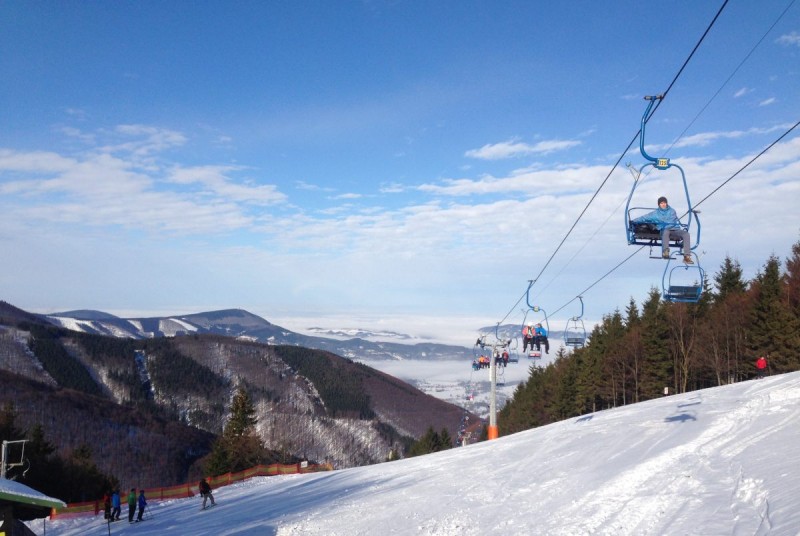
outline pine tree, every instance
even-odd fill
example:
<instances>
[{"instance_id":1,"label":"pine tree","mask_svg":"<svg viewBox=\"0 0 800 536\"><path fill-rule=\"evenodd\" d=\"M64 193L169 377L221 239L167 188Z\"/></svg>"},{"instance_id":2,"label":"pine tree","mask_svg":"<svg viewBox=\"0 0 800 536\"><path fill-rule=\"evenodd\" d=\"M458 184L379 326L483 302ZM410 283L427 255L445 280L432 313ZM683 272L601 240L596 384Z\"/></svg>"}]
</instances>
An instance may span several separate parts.
<instances>
[{"instance_id":1,"label":"pine tree","mask_svg":"<svg viewBox=\"0 0 800 536\"><path fill-rule=\"evenodd\" d=\"M800 317L800 240L792 246L792 256L787 259L786 264L786 272L785 276L788 307L795 317Z\"/></svg>"},{"instance_id":2,"label":"pine tree","mask_svg":"<svg viewBox=\"0 0 800 536\"><path fill-rule=\"evenodd\" d=\"M625 327L629 329L636 326L640 323L641 319L638 307L635 300L631 297L629 304L626 308Z\"/></svg>"},{"instance_id":3,"label":"pine tree","mask_svg":"<svg viewBox=\"0 0 800 536\"><path fill-rule=\"evenodd\" d=\"M256 433L255 427L258 421L255 415L255 409L248 393L244 387L239 387L233 397L230 409L230 417L224 428L222 435L215 440L212 450L203 467L208 475L216 475L243 470L262 463L266 454L263 443Z\"/></svg>"},{"instance_id":4,"label":"pine tree","mask_svg":"<svg viewBox=\"0 0 800 536\"><path fill-rule=\"evenodd\" d=\"M434 430L432 426L429 427L425 434L418 440L412 444L408 451L407 456L409 457L413 457L439 451L442 450L442 439L438 433Z\"/></svg>"},{"instance_id":5,"label":"pine tree","mask_svg":"<svg viewBox=\"0 0 800 536\"><path fill-rule=\"evenodd\" d=\"M780 260L772 254L764 267L763 273L759 273L756 278L756 296L752 316L752 330L748 338L748 348L754 361L757 356L767 355L770 367L773 372L784 372L794 370L800 365L800 332L798 319L790 311L785 298L783 280L780 271Z\"/></svg>"},{"instance_id":6,"label":"pine tree","mask_svg":"<svg viewBox=\"0 0 800 536\"><path fill-rule=\"evenodd\" d=\"M641 339L644 352L643 356L642 377L640 384L641 400L656 398L662 395L665 386L677 387L673 368L674 366L668 343L670 335L665 313L664 305L661 301L660 291L653 287L643 305L641 328L642 332Z\"/></svg>"},{"instance_id":7,"label":"pine tree","mask_svg":"<svg viewBox=\"0 0 800 536\"><path fill-rule=\"evenodd\" d=\"M726 257L720 270L714 277L716 288L715 301L723 301L730 293L744 293L747 287L746 283L743 279L743 273L739 262L727 256Z\"/></svg>"},{"instance_id":8,"label":"pine tree","mask_svg":"<svg viewBox=\"0 0 800 536\"><path fill-rule=\"evenodd\" d=\"M224 433L229 438L241 437L253 432L254 428L257 423L256 412L248 393L242 386L237 391L233 398L230 410L231 414L230 419L226 425Z\"/></svg>"},{"instance_id":9,"label":"pine tree","mask_svg":"<svg viewBox=\"0 0 800 536\"><path fill-rule=\"evenodd\" d=\"M439 442L440 450L446 450L452 448L454 444L454 442L447 429L443 427L439 435Z\"/></svg>"},{"instance_id":10,"label":"pine tree","mask_svg":"<svg viewBox=\"0 0 800 536\"><path fill-rule=\"evenodd\" d=\"M6 402L0 411L0 441L16 441L24 438L24 433L16 427L16 410L14 404L11 402Z\"/></svg>"}]
</instances>

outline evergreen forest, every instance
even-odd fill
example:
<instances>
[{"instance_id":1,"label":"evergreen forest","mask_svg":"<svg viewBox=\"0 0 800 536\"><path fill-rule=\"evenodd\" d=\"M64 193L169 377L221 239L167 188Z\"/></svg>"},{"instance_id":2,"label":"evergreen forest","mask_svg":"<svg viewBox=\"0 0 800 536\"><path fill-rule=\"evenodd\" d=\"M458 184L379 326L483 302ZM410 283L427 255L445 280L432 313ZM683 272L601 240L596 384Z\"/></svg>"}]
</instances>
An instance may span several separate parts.
<instances>
[{"instance_id":1,"label":"evergreen forest","mask_svg":"<svg viewBox=\"0 0 800 536\"><path fill-rule=\"evenodd\" d=\"M657 288L652 290L641 305L632 299L624 311L617 310L604 316L592 331L587 344L568 353L562 347L554 361L545 367L531 367L529 378L517 387L512 400L498 413L499 432L504 435L605 409L674 394L751 379L756 376L755 361L759 356L766 356L770 375L800 370L800 242L796 242L784 265L775 254L770 257L751 281L744 280L740 264L728 256L706 285L698 303L665 302Z\"/></svg>"}]
</instances>

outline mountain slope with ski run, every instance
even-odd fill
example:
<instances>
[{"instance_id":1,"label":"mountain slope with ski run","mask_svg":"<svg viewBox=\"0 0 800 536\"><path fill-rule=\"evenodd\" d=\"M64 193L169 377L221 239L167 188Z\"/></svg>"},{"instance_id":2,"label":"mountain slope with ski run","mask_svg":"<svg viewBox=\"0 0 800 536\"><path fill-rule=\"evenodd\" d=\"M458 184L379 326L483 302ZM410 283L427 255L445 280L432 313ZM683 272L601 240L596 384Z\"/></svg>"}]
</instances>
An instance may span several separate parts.
<instances>
[{"instance_id":1,"label":"mountain slope with ski run","mask_svg":"<svg viewBox=\"0 0 800 536\"><path fill-rule=\"evenodd\" d=\"M800 440L800 372L682 394L590 414L494 440L430 455L369 466L309 475L289 475L254 479L215 490L218 506L201 512L199 497L151 503L147 519L141 524L114 523L110 534L161 535L165 534L370 536L375 534L452 536L497 534L508 535L655 535L676 534L797 535L800 531L800 473L797 469ZM109 526L99 516L47 521L48 536L107 535ZM41 520L30 523L38 533L43 529Z\"/></svg>"}]
</instances>

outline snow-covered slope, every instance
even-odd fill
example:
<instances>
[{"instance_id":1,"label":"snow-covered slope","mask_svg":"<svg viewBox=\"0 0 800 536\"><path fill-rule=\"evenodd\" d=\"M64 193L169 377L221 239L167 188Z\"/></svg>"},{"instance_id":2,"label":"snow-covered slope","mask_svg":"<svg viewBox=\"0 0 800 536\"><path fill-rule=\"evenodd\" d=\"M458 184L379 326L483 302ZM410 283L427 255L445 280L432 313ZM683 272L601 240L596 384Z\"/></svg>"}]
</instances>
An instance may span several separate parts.
<instances>
[{"instance_id":1,"label":"snow-covered slope","mask_svg":"<svg viewBox=\"0 0 800 536\"><path fill-rule=\"evenodd\" d=\"M161 535L165 534L264 535L459 535L722 535L800 535L800 470L800 376L799 372L669 397L576 418L491 441L423 457L320 474L272 477L254 480L216 490L217 506L201 513L197 497L151 504L151 517L141 524L114 523L111 534ZM98 517L47 522L47 535L107 535L109 527ZM39 533L43 529L41 520L31 524Z\"/></svg>"}]
</instances>

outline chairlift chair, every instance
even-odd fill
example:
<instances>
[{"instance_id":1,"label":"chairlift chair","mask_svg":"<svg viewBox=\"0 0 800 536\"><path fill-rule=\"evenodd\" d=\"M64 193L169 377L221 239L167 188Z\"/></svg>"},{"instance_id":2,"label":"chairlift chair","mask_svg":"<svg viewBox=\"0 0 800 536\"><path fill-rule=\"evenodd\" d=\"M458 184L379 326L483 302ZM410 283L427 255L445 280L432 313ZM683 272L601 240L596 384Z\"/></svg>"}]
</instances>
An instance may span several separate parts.
<instances>
[{"instance_id":1,"label":"chairlift chair","mask_svg":"<svg viewBox=\"0 0 800 536\"><path fill-rule=\"evenodd\" d=\"M566 346L577 348L583 348L586 341L586 332L582 317L584 313L584 305L582 300L582 296L578 296L581 306L581 314L568 320L564 335L564 342Z\"/></svg>"},{"instance_id":2,"label":"chairlift chair","mask_svg":"<svg viewBox=\"0 0 800 536\"><path fill-rule=\"evenodd\" d=\"M500 323L498 322L495 329L495 336L498 342L500 342L504 349L504 351L508 353L508 363L519 363L519 341L520 333L510 338L504 338L500 336L499 329Z\"/></svg>"},{"instance_id":3,"label":"chairlift chair","mask_svg":"<svg viewBox=\"0 0 800 536\"><path fill-rule=\"evenodd\" d=\"M672 256L667 263L662 278L662 296L664 300L672 302L697 303L701 296L705 279L705 273L702 267L700 266L698 257L693 254L695 258L695 265L678 264L670 268L673 260Z\"/></svg>"},{"instance_id":4,"label":"chairlift chair","mask_svg":"<svg viewBox=\"0 0 800 536\"><path fill-rule=\"evenodd\" d=\"M648 223L633 223L634 219L656 209L658 207L630 206L637 188L641 183L640 178L643 170L647 167L652 167L660 171L664 171L674 167L679 171L687 208L687 223L681 223L682 228L691 234L693 226L695 230L695 236L691 247L693 251L700 243L700 223L698 213L692 206L686 177L683 169L678 165L671 162L669 158L661 157L657 158L649 155L644 148L645 129L647 118L655 102L662 99L663 95L646 97L648 104L641 120L640 141L640 151L642 155L648 162L642 165L634 176L634 183L628 198L624 215L627 240L629 245L643 245L652 248L658 248L658 256L651 254L652 258L661 258L660 253L662 246L661 232L656 225ZM669 247L678 249L682 247L681 241L670 239Z\"/></svg>"},{"instance_id":5,"label":"chairlift chair","mask_svg":"<svg viewBox=\"0 0 800 536\"><path fill-rule=\"evenodd\" d=\"M522 325L520 329L520 334L529 321L529 314L536 318L536 320L530 320L531 325L532 324L542 323L546 330L549 337L550 329L547 315L545 310L537 305L532 305L530 299L530 291L534 280L529 280L529 285L526 294L526 303L528 307L524 315ZM528 359L541 359L541 351L532 349L528 354Z\"/></svg>"}]
</instances>

